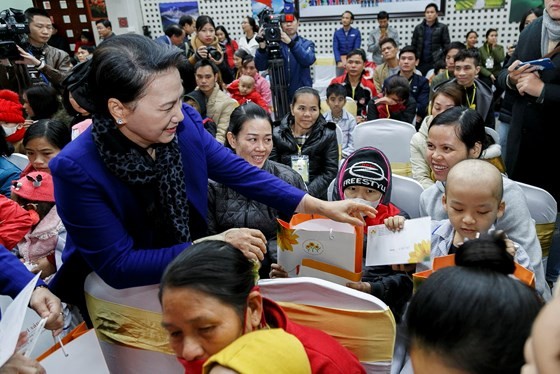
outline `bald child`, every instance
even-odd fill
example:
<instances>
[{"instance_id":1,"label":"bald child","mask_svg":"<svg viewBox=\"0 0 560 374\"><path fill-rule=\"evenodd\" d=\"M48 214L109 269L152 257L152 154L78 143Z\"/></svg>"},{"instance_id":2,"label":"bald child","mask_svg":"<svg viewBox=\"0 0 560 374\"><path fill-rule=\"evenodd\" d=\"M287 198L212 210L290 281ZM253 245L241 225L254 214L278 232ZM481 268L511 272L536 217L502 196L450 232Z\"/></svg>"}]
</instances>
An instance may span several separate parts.
<instances>
[{"instance_id":1,"label":"bald child","mask_svg":"<svg viewBox=\"0 0 560 374\"><path fill-rule=\"evenodd\" d=\"M466 159L456 164L449 172L442 200L443 207L447 213L448 219L432 222L431 252L430 261L417 264L417 271L430 269L433 258L455 253L457 249L465 240L474 239L481 233L485 233L494 228L493 223L503 215L506 208L503 198L503 179L499 170L493 165L487 161L479 159ZM529 258L525 250L516 243L508 240L508 252L514 255L515 261L532 271Z\"/></svg>"}]
</instances>

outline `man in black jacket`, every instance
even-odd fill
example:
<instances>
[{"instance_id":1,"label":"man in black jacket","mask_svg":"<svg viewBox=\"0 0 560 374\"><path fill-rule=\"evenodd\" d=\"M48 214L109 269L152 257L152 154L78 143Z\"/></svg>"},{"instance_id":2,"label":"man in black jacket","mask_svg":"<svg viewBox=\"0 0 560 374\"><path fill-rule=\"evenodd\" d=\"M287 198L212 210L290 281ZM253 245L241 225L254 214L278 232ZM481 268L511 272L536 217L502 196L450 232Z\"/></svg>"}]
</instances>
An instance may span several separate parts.
<instances>
[{"instance_id":1,"label":"man in black jacket","mask_svg":"<svg viewBox=\"0 0 560 374\"><path fill-rule=\"evenodd\" d=\"M428 71L434 67L434 63L443 57L443 52L450 42L449 31L447 25L438 21L438 6L434 3L430 3L425 8L425 19L415 27L413 34L411 45L415 48L420 61L418 68L422 73L425 76Z\"/></svg>"}]
</instances>

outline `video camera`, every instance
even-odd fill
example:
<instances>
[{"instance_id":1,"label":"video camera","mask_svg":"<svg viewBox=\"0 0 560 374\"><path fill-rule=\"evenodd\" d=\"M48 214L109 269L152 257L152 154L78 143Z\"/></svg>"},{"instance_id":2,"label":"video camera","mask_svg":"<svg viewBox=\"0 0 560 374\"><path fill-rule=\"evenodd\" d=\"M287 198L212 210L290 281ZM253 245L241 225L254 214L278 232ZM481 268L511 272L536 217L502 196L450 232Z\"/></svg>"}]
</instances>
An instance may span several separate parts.
<instances>
[{"instance_id":1,"label":"video camera","mask_svg":"<svg viewBox=\"0 0 560 374\"><path fill-rule=\"evenodd\" d=\"M267 7L265 8L258 14L259 22L263 28L263 38L258 42L265 41L269 45L272 43L279 43L281 40L281 31L280 24L283 22L290 22L294 20L294 6L293 1L284 1L284 5L283 14L275 14L271 8Z\"/></svg>"},{"instance_id":2,"label":"video camera","mask_svg":"<svg viewBox=\"0 0 560 374\"><path fill-rule=\"evenodd\" d=\"M10 8L0 12L0 59L6 59L15 60L22 59L16 45L24 45L27 41L27 37L29 33L29 27L23 11L16 9Z\"/></svg>"}]
</instances>

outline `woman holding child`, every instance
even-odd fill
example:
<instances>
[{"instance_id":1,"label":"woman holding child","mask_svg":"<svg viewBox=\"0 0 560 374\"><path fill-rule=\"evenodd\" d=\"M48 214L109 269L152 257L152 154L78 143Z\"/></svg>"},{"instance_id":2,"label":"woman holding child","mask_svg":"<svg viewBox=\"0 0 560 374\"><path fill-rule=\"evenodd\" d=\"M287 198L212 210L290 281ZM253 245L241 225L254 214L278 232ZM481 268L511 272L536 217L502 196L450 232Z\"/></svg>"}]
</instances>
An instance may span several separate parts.
<instances>
[{"instance_id":1,"label":"woman holding child","mask_svg":"<svg viewBox=\"0 0 560 374\"><path fill-rule=\"evenodd\" d=\"M458 107L453 107L437 115L430 124L428 131L426 158L437 182L423 192L420 198L420 216L430 216L435 220L447 219L448 215L442 204L442 197L445 192L445 183L450 169L462 160L470 158L485 158L484 153L490 144L486 134L483 119L475 110ZM524 194L517 183L503 176L503 198L506 208L502 216L495 221L495 229L504 231L510 239L522 246L528 254L530 258L531 265L535 272L537 290L546 298L550 297L550 291L545 283L542 262L541 248L536 233L535 227L528 208Z\"/></svg>"}]
</instances>

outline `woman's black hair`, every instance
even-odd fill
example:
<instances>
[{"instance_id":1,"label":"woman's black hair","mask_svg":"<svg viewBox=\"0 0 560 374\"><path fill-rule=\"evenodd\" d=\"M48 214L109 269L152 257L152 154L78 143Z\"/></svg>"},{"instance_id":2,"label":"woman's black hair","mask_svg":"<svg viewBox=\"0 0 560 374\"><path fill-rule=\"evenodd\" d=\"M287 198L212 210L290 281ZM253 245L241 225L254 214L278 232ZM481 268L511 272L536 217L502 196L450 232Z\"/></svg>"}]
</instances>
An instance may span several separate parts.
<instances>
[{"instance_id":1,"label":"woman's black hair","mask_svg":"<svg viewBox=\"0 0 560 374\"><path fill-rule=\"evenodd\" d=\"M37 85L29 88L24 92L28 103L31 107L33 111L33 115L31 119L35 120L52 118L54 115L60 108L60 103L57 90L51 86L45 85Z\"/></svg>"},{"instance_id":2,"label":"woman's black hair","mask_svg":"<svg viewBox=\"0 0 560 374\"><path fill-rule=\"evenodd\" d=\"M472 109L466 109L463 107L452 107L437 115L432 121L428 130L436 126L455 126L455 132L457 136L466 146L469 150L473 148L479 141L481 145L481 151L478 157L480 158L483 151L491 144L486 134L484 121L478 112Z\"/></svg>"},{"instance_id":3,"label":"woman's black hair","mask_svg":"<svg viewBox=\"0 0 560 374\"><path fill-rule=\"evenodd\" d=\"M206 24L210 24L215 30L216 28L215 23L211 17L207 15L201 15L197 17L195 24L195 28L198 33Z\"/></svg>"},{"instance_id":4,"label":"woman's black hair","mask_svg":"<svg viewBox=\"0 0 560 374\"><path fill-rule=\"evenodd\" d=\"M245 68L247 65L248 64L254 61L254 57L250 54L244 56L242 60L242 66Z\"/></svg>"},{"instance_id":5,"label":"woman's black hair","mask_svg":"<svg viewBox=\"0 0 560 374\"><path fill-rule=\"evenodd\" d=\"M469 31L468 31L465 37L466 41L472 32L473 33L478 37L478 33L476 31L472 30L471 30Z\"/></svg>"},{"instance_id":6,"label":"woman's black hair","mask_svg":"<svg viewBox=\"0 0 560 374\"><path fill-rule=\"evenodd\" d=\"M223 25L219 25L216 27L216 31L220 30L221 31L223 32L225 36L226 44L231 44L232 41L230 36L229 34Z\"/></svg>"},{"instance_id":7,"label":"woman's black hair","mask_svg":"<svg viewBox=\"0 0 560 374\"><path fill-rule=\"evenodd\" d=\"M271 127L271 132L273 127L271 119L265 109L258 105L252 102L248 102L244 104L239 106L231 113L229 125L226 134L230 132L236 137L242 129L245 123L250 120L257 119L264 119L268 121ZM223 145L228 148L233 149L230 144L226 135L226 139Z\"/></svg>"},{"instance_id":8,"label":"woman's black hair","mask_svg":"<svg viewBox=\"0 0 560 374\"><path fill-rule=\"evenodd\" d=\"M251 25L252 29L255 34L259 32L259 27L256 21L253 17L247 16L246 17L246 18L249 24Z\"/></svg>"},{"instance_id":9,"label":"woman's black hair","mask_svg":"<svg viewBox=\"0 0 560 374\"><path fill-rule=\"evenodd\" d=\"M209 240L193 245L182 252L168 265L162 277L158 296L161 304L164 291L169 288L187 288L195 290L216 298L225 304L234 308L242 319L247 303L247 297L255 285L254 265L237 249L228 243L221 241Z\"/></svg>"},{"instance_id":10,"label":"woman's black hair","mask_svg":"<svg viewBox=\"0 0 560 374\"><path fill-rule=\"evenodd\" d=\"M304 94L312 94L317 100L319 106L320 106L320 102L321 100L318 91L311 87L305 86L296 90L293 97L291 104L293 106L296 102L299 97Z\"/></svg>"},{"instance_id":11,"label":"woman's black hair","mask_svg":"<svg viewBox=\"0 0 560 374\"><path fill-rule=\"evenodd\" d=\"M30 126L26 131L22 141L24 148L32 139L41 138L46 138L51 145L61 150L71 141L71 135L70 131L66 125L60 121L51 119L43 119L45 120L40 120Z\"/></svg>"},{"instance_id":12,"label":"woman's black hair","mask_svg":"<svg viewBox=\"0 0 560 374\"><path fill-rule=\"evenodd\" d=\"M488 36L491 34L489 33L496 32L497 34L497 29L493 28L490 28L486 31L485 38L488 39Z\"/></svg>"},{"instance_id":13,"label":"woman's black hair","mask_svg":"<svg viewBox=\"0 0 560 374\"><path fill-rule=\"evenodd\" d=\"M97 48L91 60L91 66L89 76L89 82L90 97L94 98L94 110L90 113L99 113L109 117L107 103L110 98L117 98L122 104L134 103L144 96L148 84L154 80L160 72L185 66L185 58L179 49L167 47L141 35L135 34L122 34L107 39Z\"/></svg>"},{"instance_id":14,"label":"woman's black hair","mask_svg":"<svg viewBox=\"0 0 560 374\"><path fill-rule=\"evenodd\" d=\"M82 45L78 48L85 50L89 52L89 54L93 54L96 48L95 46L89 45Z\"/></svg>"},{"instance_id":15,"label":"woman's black hair","mask_svg":"<svg viewBox=\"0 0 560 374\"><path fill-rule=\"evenodd\" d=\"M5 156L7 157L14 153L14 147L11 143L6 140L6 135L4 130L2 126L0 126L0 156Z\"/></svg>"},{"instance_id":16,"label":"woman's black hair","mask_svg":"<svg viewBox=\"0 0 560 374\"><path fill-rule=\"evenodd\" d=\"M541 307L542 303L536 292L521 282L510 277L514 267L513 257L506 252L503 234L496 233L481 235L480 239L468 240L456 253L456 266L441 269L433 273L418 289L411 300L407 312L407 324L413 350L435 353L447 366L460 369L468 373L505 374L518 373L524 363L523 354L524 343L530 334L531 326Z\"/></svg>"},{"instance_id":17,"label":"woman's black hair","mask_svg":"<svg viewBox=\"0 0 560 374\"><path fill-rule=\"evenodd\" d=\"M246 57L250 55L250 54L247 50L240 48L234 52L234 55L242 59L242 60Z\"/></svg>"},{"instance_id":18,"label":"woman's black hair","mask_svg":"<svg viewBox=\"0 0 560 374\"><path fill-rule=\"evenodd\" d=\"M540 7L535 7L537 8L532 8L526 11L523 15L520 22L519 27L519 32L523 31L526 26L525 25L526 20L529 15L534 14L537 18L542 16L543 14L543 9Z\"/></svg>"}]
</instances>

